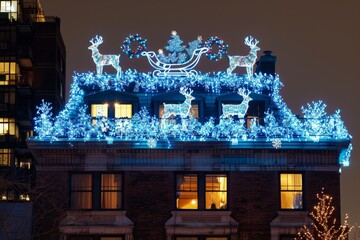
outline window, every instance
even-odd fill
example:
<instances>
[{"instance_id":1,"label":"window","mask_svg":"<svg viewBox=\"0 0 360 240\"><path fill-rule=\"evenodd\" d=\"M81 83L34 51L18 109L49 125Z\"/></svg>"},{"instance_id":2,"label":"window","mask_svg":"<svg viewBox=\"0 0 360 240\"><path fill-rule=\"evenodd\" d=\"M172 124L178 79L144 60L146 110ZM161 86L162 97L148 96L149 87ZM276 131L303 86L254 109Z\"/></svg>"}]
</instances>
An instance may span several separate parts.
<instances>
[{"instance_id":1,"label":"window","mask_svg":"<svg viewBox=\"0 0 360 240\"><path fill-rule=\"evenodd\" d=\"M15 85L16 81L17 74L19 73L19 67L17 63L13 62L0 62L0 85Z\"/></svg>"},{"instance_id":2,"label":"window","mask_svg":"<svg viewBox=\"0 0 360 240\"><path fill-rule=\"evenodd\" d=\"M73 174L71 180L71 207L74 209L91 209L92 207L92 175L90 174Z\"/></svg>"},{"instance_id":3,"label":"window","mask_svg":"<svg viewBox=\"0 0 360 240\"><path fill-rule=\"evenodd\" d=\"M198 209L198 178L196 174L178 174L177 177L177 198L176 203L177 209Z\"/></svg>"},{"instance_id":4,"label":"window","mask_svg":"<svg viewBox=\"0 0 360 240\"><path fill-rule=\"evenodd\" d=\"M19 136L18 129L15 123L15 119L11 118L0 118L0 136L3 135L8 135Z\"/></svg>"},{"instance_id":5,"label":"window","mask_svg":"<svg viewBox=\"0 0 360 240\"><path fill-rule=\"evenodd\" d=\"M0 4L0 12L6 12L10 14L9 17L9 19L12 19L17 20L17 1L1 1Z\"/></svg>"},{"instance_id":6,"label":"window","mask_svg":"<svg viewBox=\"0 0 360 240\"><path fill-rule=\"evenodd\" d=\"M303 209L303 193L302 174L280 174L280 181L281 187L280 185L281 197L281 209Z\"/></svg>"},{"instance_id":7,"label":"window","mask_svg":"<svg viewBox=\"0 0 360 240\"><path fill-rule=\"evenodd\" d=\"M223 209L227 208L227 174L176 174L176 184L177 188L176 197L176 209L204 209L208 210Z\"/></svg>"},{"instance_id":8,"label":"window","mask_svg":"<svg viewBox=\"0 0 360 240\"><path fill-rule=\"evenodd\" d=\"M95 118L98 117L108 117L108 104L92 104L91 107L91 117Z\"/></svg>"},{"instance_id":9,"label":"window","mask_svg":"<svg viewBox=\"0 0 360 240\"><path fill-rule=\"evenodd\" d=\"M108 116L108 104L104 103L106 104L91 104L91 112L92 124L95 125L97 121L96 119L99 118L107 118ZM106 126L104 126L104 129L106 129Z\"/></svg>"},{"instance_id":10,"label":"window","mask_svg":"<svg viewBox=\"0 0 360 240\"><path fill-rule=\"evenodd\" d=\"M12 161L14 157L12 150L13 151L12 149L0 149L0 166L10 166Z\"/></svg>"},{"instance_id":11,"label":"window","mask_svg":"<svg viewBox=\"0 0 360 240\"><path fill-rule=\"evenodd\" d=\"M78 174L71 174L71 209L122 209L122 174L114 173L80 173Z\"/></svg>"},{"instance_id":12,"label":"window","mask_svg":"<svg viewBox=\"0 0 360 240\"><path fill-rule=\"evenodd\" d=\"M206 209L226 209L227 197L227 178L225 174L210 174L206 175L206 192L205 197L206 205Z\"/></svg>"},{"instance_id":13,"label":"window","mask_svg":"<svg viewBox=\"0 0 360 240\"><path fill-rule=\"evenodd\" d=\"M132 118L132 104L120 104L116 103L114 104L115 110L115 118Z\"/></svg>"},{"instance_id":14,"label":"window","mask_svg":"<svg viewBox=\"0 0 360 240\"><path fill-rule=\"evenodd\" d=\"M122 198L122 193L121 189L122 185L122 179L120 174L102 174L101 177L101 208L104 209L117 209L121 208L122 204L121 202Z\"/></svg>"}]
</instances>

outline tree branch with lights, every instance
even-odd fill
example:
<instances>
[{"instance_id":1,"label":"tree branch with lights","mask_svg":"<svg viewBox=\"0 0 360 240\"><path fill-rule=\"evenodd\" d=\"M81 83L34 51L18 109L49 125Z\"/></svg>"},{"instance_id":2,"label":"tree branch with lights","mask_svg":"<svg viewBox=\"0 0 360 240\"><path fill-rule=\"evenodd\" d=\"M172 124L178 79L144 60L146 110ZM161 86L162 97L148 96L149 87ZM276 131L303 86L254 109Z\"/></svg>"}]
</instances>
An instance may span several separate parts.
<instances>
[{"instance_id":1,"label":"tree branch with lights","mask_svg":"<svg viewBox=\"0 0 360 240\"><path fill-rule=\"evenodd\" d=\"M346 213L343 225L342 223L339 227L336 222L336 219L333 215L335 208L332 204L332 197L324 193L324 189L322 189L321 193L317 195L318 203L314 206L313 210L310 214L314 221L312 224L314 230L313 231L309 228L305 226L298 232L299 238L297 239L313 240L317 239L328 240L346 240L353 227L349 227L348 219L348 215Z\"/></svg>"}]
</instances>

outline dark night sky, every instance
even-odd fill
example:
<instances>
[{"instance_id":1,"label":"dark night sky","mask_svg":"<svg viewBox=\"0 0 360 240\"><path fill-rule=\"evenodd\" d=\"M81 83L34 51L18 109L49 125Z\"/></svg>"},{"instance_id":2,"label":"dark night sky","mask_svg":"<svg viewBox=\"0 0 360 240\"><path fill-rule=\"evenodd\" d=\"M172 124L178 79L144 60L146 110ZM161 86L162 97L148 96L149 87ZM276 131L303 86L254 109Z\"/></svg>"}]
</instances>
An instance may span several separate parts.
<instances>
[{"instance_id":1,"label":"dark night sky","mask_svg":"<svg viewBox=\"0 0 360 240\"><path fill-rule=\"evenodd\" d=\"M341 109L342 118L353 137L353 150L351 166L343 169L341 176L342 213L349 213L351 223L360 223L360 146L359 142L360 132L359 90L360 50L360 0L315 0L294 1L284 0L225 0L221 1L207 0L185 0L181 1L165 0L152 1L148 0L75 0L41 0L46 15L61 17L61 29L67 52L67 81L71 83L71 76L74 71L81 72L95 71L95 66L91 58L91 52L87 49L90 39L97 34L104 36L104 42L99 49L103 53L122 53L121 64L123 71L130 67L140 70L150 70L145 59L129 59L119 48L127 35L139 33L142 37L148 39L148 50L156 50L165 46L172 30L176 30L185 44L200 35L205 39L216 35L222 38L229 46L228 51L229 55L244 55L248 53L249 48L243 44L245 36L251 35L260 40L259 46L262 50L257 55L261 56L263 50L272 50L278 59L276 69L284 85L281 92L285 100L294 113L301 114L301 107L314 100L323 100L327 105L327 114L333 114L336 109ZM205 70L209 66L216 70L225 70L227 66L227 58L217 63L212 62L203 57L199 68ZM112 70L104 68L104 72Z\"/></svg>"}]
</instances>

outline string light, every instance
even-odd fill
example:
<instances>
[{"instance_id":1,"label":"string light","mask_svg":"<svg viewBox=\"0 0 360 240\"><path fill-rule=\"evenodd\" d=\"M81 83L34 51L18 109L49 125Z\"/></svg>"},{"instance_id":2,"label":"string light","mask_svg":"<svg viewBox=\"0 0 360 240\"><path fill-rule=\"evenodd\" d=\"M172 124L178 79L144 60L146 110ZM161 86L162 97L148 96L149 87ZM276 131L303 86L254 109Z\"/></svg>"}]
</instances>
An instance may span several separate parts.
<instances>
[{"instance_id":1,"label":"string light","mask_svg":"<svg viewBox=\"0 0 360 240\"><path fill-rule=\"evenodd\" d=\"M314 232L310 230L307 226L302 227L298 233L299 239L303 239L310 240L317 239L330 240L334 239L341 240L346 240L353 227L349 227L348 220L348 216L346 213L343 224L337 227L336 220L333 215L335 208L332 204L332 199L333 199L330 195L324 194L324 189L322 189L321 193L317 194L317 198L318 202L314 207L312 212L310 214L314 221L311 225L313 226Z\"/></svg>"},{"instance_id":2,"label":"string light","mask_svg":"<svg viewBox=\"0 0 360 240\"><path fill-rule=\"evenodd\" d=\"M120 78L110 74L96 74L92 72L74 74L70 92L70 98L64 109L55 117L51 116L51 104L43 102L38 108L35 124L36 139L46 141L69 140L82 139L87 142L93 139L106 142L110 144L118 140L147 142L149 147L154 148L158 146L159 141L166 141L171 148L171 141L205 141L209 140L228 141L235 145L243 141L266 141L275 148L283 147L285 142L298 141L310 141L308 142L343 140L347 141L351 139L338 110L332 115L327 115L325 110L326 106L322 101L313 102L302 108L304 119L299 119L287 106L280 94L280 90L283 85L278 75L255 74L250 77L246 75L230 74L226 72L208 73L199 72L195 75L190 75L186 77L173 75L157 77L152 73L139 72L129 69L122 74ZM240 89L249 93L269 96L272 111L268 109L261 124L254 118L246 124L243 118L246 111L240 111L240 115L236 120L232 117L219 119L218 117L210 116L202 122L198 121L187 112L182 117L182 121L175 124L167 125L161 124L161 120L151 115L145 107L133 115L132 119L113 119L101 116L92 119L84 102L84 96L108 90L120 92L131 92L130 86L134 86L133 92L139 92L152 93L178 90L185 87L218 94L223 90L236 92ZM351 144L340 153L339 163L345 166L349 166L352 147ZM194 41L202 41L198 39Z\"/></svg>"}]
</instances>

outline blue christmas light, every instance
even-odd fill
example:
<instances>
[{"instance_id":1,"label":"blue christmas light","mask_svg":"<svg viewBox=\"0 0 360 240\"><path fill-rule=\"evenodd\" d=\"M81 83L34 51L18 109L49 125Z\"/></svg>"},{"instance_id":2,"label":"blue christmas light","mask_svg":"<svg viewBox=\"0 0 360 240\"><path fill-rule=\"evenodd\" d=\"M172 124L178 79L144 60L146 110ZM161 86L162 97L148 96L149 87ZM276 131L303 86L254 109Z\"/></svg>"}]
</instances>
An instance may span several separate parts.
<instances>
[{"instance_id":1,"label":"blue christmas light","mask_svg":"<svg viewBox=\"0 0 360 240\"><path fill-rule=\"evenodd\" d=\"M204 141L211 140L228 141L235 145L242 141L262 141L266 139L273 148L280 148L284 146L284 142L297 141L350 140L351 138L341 118L339 109L332 115L327 115L325 110L326 106L322 101L313 102L302 108L303 118L298 118L288 107L279 93L283 85L278 76L261 74L247 75L230 74L226 72L210 73L203 73L199 72L195 75L163 75L160 79L152 73L139 72L129 69L120 76L118 75L87 73L75 73L70 91L70 98L64 109L56 117L52 117L50 104L43 102L38 108L38 114L35 118L35 131L39 140L49 141L82 139L88 141L94 139L112 144L118 140L138 142L146 142L149 148L157 148L159 141L165 141L171 147L171 141ZM100 114L95 119L90 116L88 108L84 103L85 93L90 94L110 90L125 93L130 86L134 87L133 92L153 92L179 90L185 95L190 95L186 98L190 103L193 98L191 94L193 88L201 88L208 92L219 93L223 90L237 92L243 96L243 103L223 110L224 117L217 119L211 116L207 121L199 122L190 114L189 105L185 108L180 104L166 108L166 118L171 115L178 115L182 117L181 121L170 125L150 114L144 106L139 112L134 113L132 119L113 119L105 117ZM249 97L249 93L269 96L273 111L267 110L262 124L256 119L252 119L246 126L244 117L248 107ZM345 166L349 165L352 146L351 145L341 154L339 163ZM195 53L199 50L199 42L193 42L190 52ZM142 41L137 34L135 37L131 37L128 41ZM213 39L211 43L218 41L220 39ZM134 55L139 54L145 46ZM142 55L149 52L143 51ZM235 114L239 117L234 119Z\"/></svg>"}]
</instances>

